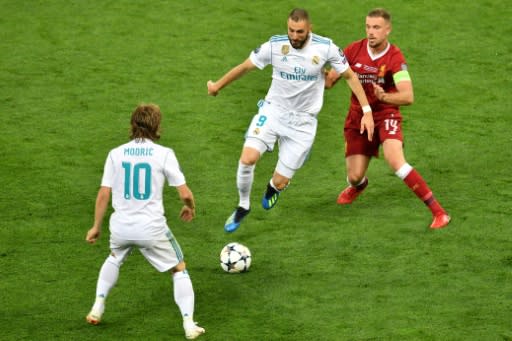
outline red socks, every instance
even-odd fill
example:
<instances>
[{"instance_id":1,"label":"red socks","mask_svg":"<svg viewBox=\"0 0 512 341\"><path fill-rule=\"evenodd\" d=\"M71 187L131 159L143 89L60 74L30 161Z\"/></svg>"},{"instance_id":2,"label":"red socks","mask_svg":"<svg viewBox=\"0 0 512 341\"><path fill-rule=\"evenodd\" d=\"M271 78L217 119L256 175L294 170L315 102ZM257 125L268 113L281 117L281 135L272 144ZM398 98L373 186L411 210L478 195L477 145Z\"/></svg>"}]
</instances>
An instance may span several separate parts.
<instances>
[{"instance_id":1,"label":"red socks","mask_svg":"<svg viewBox=\"0 0 512 341\"><path fill-rule=\"evenodd\" d=\"M445 211L434 197L432 192L425 181L418 172L414 169L412 169L407 176L403 179L406 184L416 195L420 199L427 205L434 215L445 213Z\"/></svg>"}]
</instances>

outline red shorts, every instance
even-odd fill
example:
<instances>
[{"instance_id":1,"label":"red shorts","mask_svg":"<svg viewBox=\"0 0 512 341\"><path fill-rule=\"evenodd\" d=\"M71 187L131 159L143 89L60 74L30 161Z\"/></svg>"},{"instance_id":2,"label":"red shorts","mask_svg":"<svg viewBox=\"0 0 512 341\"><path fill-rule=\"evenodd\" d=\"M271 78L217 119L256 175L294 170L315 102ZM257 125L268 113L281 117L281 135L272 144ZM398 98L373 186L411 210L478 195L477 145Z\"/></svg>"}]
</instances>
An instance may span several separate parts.
<instances>
[{"instance_id":1,"label":"red shorts","mask_svg":"<svg viewBox=\"0 0 512 341\"><path fill-rule=\"evenodd\" d=\"M374 121L375 125L374 133L372 142L368 141L367 131L360 135L361 112L350 111L346 119L344 128L345 144L345 156L359 154L378 157L379 153L379 147L385 139L396 139L403 142L403 138L401 126L402 118L399 112L391 112L385 115L379 115L379 119Z\"/></svg>"}]
</instances>

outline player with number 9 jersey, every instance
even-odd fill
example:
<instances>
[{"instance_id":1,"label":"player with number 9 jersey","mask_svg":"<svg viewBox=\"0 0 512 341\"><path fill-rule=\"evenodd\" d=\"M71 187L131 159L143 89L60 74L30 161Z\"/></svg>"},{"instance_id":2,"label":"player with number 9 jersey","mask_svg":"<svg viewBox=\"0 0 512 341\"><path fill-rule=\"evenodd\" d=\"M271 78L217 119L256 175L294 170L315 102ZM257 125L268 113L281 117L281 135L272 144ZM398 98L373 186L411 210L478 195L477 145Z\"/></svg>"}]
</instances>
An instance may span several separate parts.
<instances>
[{"instance_id":1,"label":"player with number 9 jersey","mask_svg":"<svg viewBox=\"0 0 512 341\"><path fill-rule=\"evenodd\" d=\"M264 153L273 151L277 142L279 151L277 164L261 201L262 207L268 211L275 206L282 191L287 188L292 178L307 160L316 136L317 126L317 116L323 105L326 68L330 68L335 75L344 78L354 94L369 114L363 128L373 135L373 121L371 117L371 110L362 87L355 73L351 70L343 53L331 39L313 33L308 11L296 7L290 13L287 20L288 34L275 35L252 51L249 57L242 63L234 67L218 80L207 82L208 95L216 96L223 88L252 70L265 68L270 65L272 69L272 81L265 98L258 102L258 112L253 118L245 135L245 140L237 169L237 185L239 196L238 205L225 222L224 230L230 233L239 228L241 222L250 211L251 204L250 200L255 166Z\"/></svg>"}]
</instances>

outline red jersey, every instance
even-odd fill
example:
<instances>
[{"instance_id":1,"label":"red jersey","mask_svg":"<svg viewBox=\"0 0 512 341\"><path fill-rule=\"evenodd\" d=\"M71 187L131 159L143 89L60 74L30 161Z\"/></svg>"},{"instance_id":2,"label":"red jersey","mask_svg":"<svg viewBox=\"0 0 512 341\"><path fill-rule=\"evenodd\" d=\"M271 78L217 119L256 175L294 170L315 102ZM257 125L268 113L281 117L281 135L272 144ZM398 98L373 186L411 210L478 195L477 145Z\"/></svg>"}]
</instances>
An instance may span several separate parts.
<instances>
[{"instance_id":1,"label":"red jersey","mask_svg":"<svg viewBox=\"0 0 512 341\"><path fill-rule=\"evenodd\" d=\"M406 61L399 48L391 44L382 52L376 56L370 55L367 38L352 43L345 48L344 53L353 71L356 72L366 94L368 100L373 112L373 116L375 121L379 120L385 115L393 112L395 117L400 115L398 106L380 102L374 94L373 87L373 83L377 83L383 88L385 92L397 92L396 87L393 79L393 75L398 72L407 69ZM352 92L350 110L362 113L362 109L356 96Z\"/></svg>"}]
</instances>

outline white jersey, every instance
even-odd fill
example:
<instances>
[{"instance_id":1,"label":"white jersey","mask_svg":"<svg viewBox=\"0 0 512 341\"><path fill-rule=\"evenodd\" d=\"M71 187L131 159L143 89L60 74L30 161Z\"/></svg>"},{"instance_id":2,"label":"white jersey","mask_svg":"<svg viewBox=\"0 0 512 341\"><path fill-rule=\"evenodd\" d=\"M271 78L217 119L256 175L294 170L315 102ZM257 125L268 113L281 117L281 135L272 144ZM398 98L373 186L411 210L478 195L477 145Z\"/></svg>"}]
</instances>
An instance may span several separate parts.
<instances>
[{"instance_id":1,"label":"white jersey","mask_svg":"<svg viewBox=\"0 0 512 341\"><path fill-rule=\"evenodd\" d=\"M289 111L304 112L315 115L322 109L325 78L322 68L329 64L339 73L344 72L350 67L342 50L337 46L330 39L311 33L308 40L302 49L296 49L291 46L287 35L278 35L271 37L269 41L252 51L249 58L256 67L262 69L269 64L273 66L272 83L265 98L269 102L273 103Z\"/></svg>"},{"instance_id":2,"label":"white jersey","mask_svg":"<svg viewBox=\"0 0 512 341\"><path fill-rule=\"evenodd\" d=\"M168 230L166 219L164 215L163 198L163 190L166 178L170 186L179 186L185 184L185 178L179 167L177 159L172 149L157 144L148 139L143 140L133 140L110 151L106 160L101 185L112 189L112 204L114 211L110 218L110 230L113 237L121 238L127 240L150 240L160 236Z\"/></svg>"}]
</instances>

